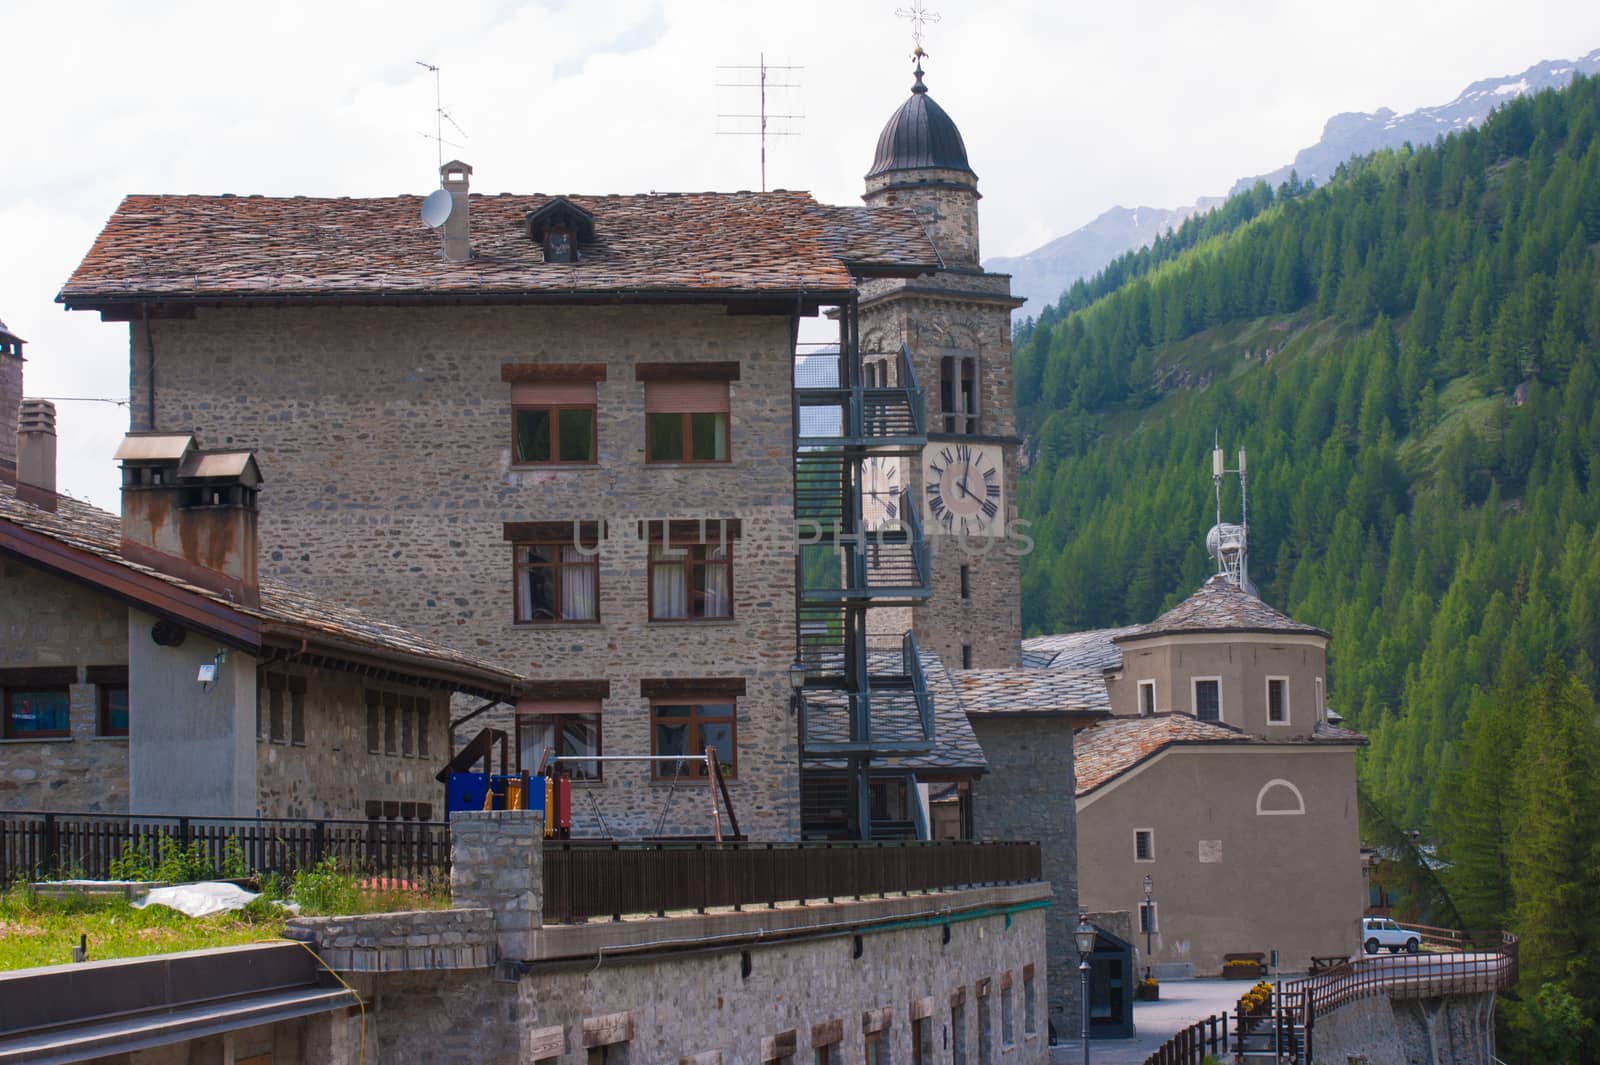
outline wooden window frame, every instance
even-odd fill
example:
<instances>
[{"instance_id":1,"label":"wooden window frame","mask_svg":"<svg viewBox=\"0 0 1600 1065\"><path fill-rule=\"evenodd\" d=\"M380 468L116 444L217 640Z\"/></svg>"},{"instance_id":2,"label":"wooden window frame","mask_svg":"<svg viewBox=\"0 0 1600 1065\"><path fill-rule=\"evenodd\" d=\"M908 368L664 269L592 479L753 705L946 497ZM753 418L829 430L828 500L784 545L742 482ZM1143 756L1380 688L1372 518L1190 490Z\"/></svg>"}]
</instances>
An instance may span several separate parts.
<instances>
[{"instance_id":1,"label":"wooden window frame","mask_svg":"<svg viewBox=\"0 0 1600 1065\"><path fill-rule=\"evenodd\" d=\"M598 415L597 402L586 403L512 403L511 464L513 468L541 468L551 466L593 466L598 464ZM548 459L531 459L520 457L518 449L519 440L518 421L520 414L544 411L549 415L549 450L552 457ZM568 459L560 456L560 437L559 414L564 411L586 411L590 416L589 457L585 459Z\"/></svg>"},{"instance_id":2,"label":"wooden window frame","mask_svg":"<svg viewBox=\"0 0 1600 1065\"><path fill-rule=\"evenodd\" d=\"M543 727L547 725L554 727L555 757L571 757L563 748L563 737L560 727L564 721L575 718L594 727L594 748L593 757L598 758L604 756L604 714L601 699L593 699L594 709L588 713L517 713L515 718L516 746L519 758L523 749L522 736L525 727ZM566 774L576 783L604 783L604 762L595 761L593 774L577 775L572 773ZM530 772L536 770L536 766L521 766Z\"/></svg>"},{"instance_id":3,"label":"wooden window frame","mask_svg":"<svg viewBox=\"0 0 1600 1065\"><path fill-rule=\"evenodd\" d=\"M22 740L71 739L71 693L69 684L23 684L0 686L0 710L3 714L3 735L5 739ZM23 694L63 694L67 700L67 723L65 729L37 730L18 730L13 727L13 700Z\"/></svg>"},{"instance_id":4,"label":"wooden window frame","mask_svg":"<svg viewBox=\"0 0 1600 1065\"><path fill-rule=\"evenodd\" d=\"M515 541L512 546L513 556L513 623L517 625L544 626L597 625L601 623L601 579L598 541L593 549L586 548L580 538L559 540L544 539ZM594 615L590 618L561 618L561 571L568 566L576 568L590 568L593 574L594 600ZM521 590L524 572L532 568L548 569L551 574L555 608L553 618L522 617ZM525 552L535 548L552 548L552 560L549 564L525 562ZM560 557L561 549L570 547L580 548L580 560L571 562L562 561Z\"/></svg>"},{"instance_id":5,"label":"wooden window frame","mask_svg":"<svg viewBox=\"0 0 1600 1065\"><path fill-rule=\"evenodd\" d=\"M1265 688L1266 724L1273 726L1282 727L1291 725L1290 685L1288 676L1270 675L1264 678ZM1274 683L1281 685L1280 691L1281 695L1280 701L1282 714L1277 720L1273 716L1272 695Z\"/></svg>"},{"instance_id":6,"label":"wooden window frame","mask_svg":"<svg viewBox=\"0 0 1600 1065\"><path fill-rule=\"evenodd\" d=\"M666 719L669 724L681 721L689 726L685 756L703 756L706 746L701 737L702 717L707 723L728 724L730 759L719 764L726 779L736 779L738 754L738 696L725 693L698 693L679 696L654 696L649 699L649 726L651 756L660 756L657 747L658 706L688 706L691 712L683 718L674 717ZM651 762L652 781L703 780L708 772L704 763L689 763L680 774L663 771L667 763ZM707 715L700 712L705 706L728 706L727 714Z\"/></svg>"},{"instance_id":7,"label":"wooden window frame","mask_svg":"<svg viewBox=\"0 0 1600 1065\"><path fill-rule=\"evenodd\" d=\"M122 691L126 702L126 711L131 722L131 691L127 666L91 666L85 668L85 681L96 686L96 735L102 737L126 738L129 734L128 726L117 729L110 725L110 697L113 692Z\"/></svg>"},{"instance_id":8,"label":"wooden window frame","mask_svg":"<svg viewBox=\"0 0 1600 1065\"><path fill-rule=\"evenodd\" d=\"M977 358L973 356L943 356L940 365L939 417L944 432L957 435L976 435L979 431L980 413ZM971 408L965 411L959 409L959 404L966 390L961 386L970 382Z\"/></svg>"},{"instance_id":9,"label":"wooden window frame","mask_svg":"<svg viewBox=\"0 0 1600 1065\"><path fill-rule=\"evenodd\" d=\"M683 624L728 621L735 618L734 542L731 537L720 540L689 540L651 541L647 548L647 619L653 623ZM658 616L656 612L655 589L655 573L658 565L684 566L687 596L692 596L695 586L694 569L722 565L727 567L727 613L720 615L696 615L692 610L684 617ZM723 560L695 559L691 549L696 548L723 548L728 556ZM655 557L657 548L686 551L686 555L681 559L659 559Z\"/></svg>"},{"instance_id":10,"label":"wooden window frame","mask_svg":"<svg viewBox=\"0 0 1600 1065\"><path fill-rule=\"evenodd\" d=\"M648 465L674 466L679 465L725 465L732 462L733 456L731 445L731 413L721 411L702 411L698 412L646 412L645 419L646 440L645 445L645 460ZM702 416L713 416L722 418L722 458L694 458L693 453L693 419ZM680 418L680 432L681 458L657 458L651 454L651 419L658 418Z\"/></svg>"},{"instance_id":11,"label":"wooden window frame","mask_svg":"<svg viewBox=\"0 0 1600 1065\"><path fill-rule=\"evenodd\" d=\"M1200 701L1199 697L1200 685L1208 683L1215 685L1217 710L1216 723L1225 723L1225 710L1220 676L1197 676L1191 678L1192 712L1197 721L1212 721L1213 719L1202 717L1200 711Z\"/></svg>"}]
</instances>

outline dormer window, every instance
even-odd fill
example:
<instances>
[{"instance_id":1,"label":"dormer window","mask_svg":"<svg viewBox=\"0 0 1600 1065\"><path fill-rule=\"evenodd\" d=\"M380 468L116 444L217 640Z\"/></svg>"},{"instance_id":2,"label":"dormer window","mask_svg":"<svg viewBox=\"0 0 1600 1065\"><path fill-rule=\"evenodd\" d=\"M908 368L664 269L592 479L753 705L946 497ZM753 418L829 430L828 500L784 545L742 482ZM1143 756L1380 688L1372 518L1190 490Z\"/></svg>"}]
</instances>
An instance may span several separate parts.
<instances>
[{"instance_id":1,"label":"dormer window","mask_svg":"<svg viewBox=\"0 0 1600 1065\"><path fill-rule=\"evenodd\" d=\"M543 247L545 263L577 263L580 245L593 243L595 235L593 216L564 197L556 197L526 217L530 238Z\"/></svg>"}]
</instances>

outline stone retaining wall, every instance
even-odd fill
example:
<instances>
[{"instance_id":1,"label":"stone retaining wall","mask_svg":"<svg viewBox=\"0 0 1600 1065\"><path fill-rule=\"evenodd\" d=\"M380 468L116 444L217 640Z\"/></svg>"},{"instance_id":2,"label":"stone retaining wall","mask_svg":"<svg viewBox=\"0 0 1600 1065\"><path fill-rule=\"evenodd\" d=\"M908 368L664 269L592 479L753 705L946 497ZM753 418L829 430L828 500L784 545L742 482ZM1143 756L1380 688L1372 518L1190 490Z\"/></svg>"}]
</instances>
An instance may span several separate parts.
<instances>
[{"instance_id":1,"label":"stone retaining wall","mask_svg":"<svg viewBox=\"0 0 1600 1065\"><path fill-rule=\"evenodd\" d=\"M481 908L409 911L363 915L290 919L285 930L286 937L307 943L330 969L341 972L382 973L487 968L496 962L494 912Z\"/></svg>"}]
</instances>

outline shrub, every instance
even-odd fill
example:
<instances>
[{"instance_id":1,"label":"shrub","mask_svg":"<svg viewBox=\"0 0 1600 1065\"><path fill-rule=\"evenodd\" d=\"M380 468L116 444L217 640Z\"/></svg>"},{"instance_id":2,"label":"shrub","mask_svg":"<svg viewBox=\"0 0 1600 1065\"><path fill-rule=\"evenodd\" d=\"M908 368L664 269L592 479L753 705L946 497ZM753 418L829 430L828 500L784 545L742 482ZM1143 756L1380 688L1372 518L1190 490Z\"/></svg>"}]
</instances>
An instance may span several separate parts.
<instances>
[{"instance_id":1,"label":"shrub","mask_svg":"<svg viewBox=\"0 0 1600 1065\"><path fill-rule=\"evenodd\" d=\"M347 914L359 912L364 908L361 890L354 877L341 870L337 859L330 856L313 866L295 871L289 886L289 898L301 906L304 912L320 914Z\"/></svg>"}]
</instances>

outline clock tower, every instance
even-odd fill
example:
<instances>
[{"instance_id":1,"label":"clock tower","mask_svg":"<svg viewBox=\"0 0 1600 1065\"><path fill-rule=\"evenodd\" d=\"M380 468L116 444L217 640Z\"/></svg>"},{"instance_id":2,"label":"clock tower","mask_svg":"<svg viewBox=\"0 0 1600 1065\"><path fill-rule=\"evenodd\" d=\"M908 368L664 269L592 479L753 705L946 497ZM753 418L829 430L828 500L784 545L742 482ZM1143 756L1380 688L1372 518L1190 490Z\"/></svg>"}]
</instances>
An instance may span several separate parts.
<instances>
[{"instance_id":1,"label":"clock tower","mask_svg":"<svg viewBox=\"0 0 1600 1065\"><path fill-rule=\"evenodd\" d=\"M978 187L960 133L948 114L927 94L919 49L911 95L890 117L881 133L863 197L868 206L898 206L918 213L945 266L934 274L912 279L881 279L863 283L860 302L861 350L868 383L894 384L898 351L906 348L926 405L928 445L920 459L883 459L864 471L864 487L893 495L892 485L904 486L918 507L932 552L932 595L928 603L868 617L870 628L888 633L912 628L920 647L937 652L947 668L1012 668L1020 666L1020 554L1033 545L1016 527L1016 461L1018 449L1012 387L1010 312L1023 302L1011 295L1009 275L986 273L979 262Z\"/></svg>"}]
</instances>

